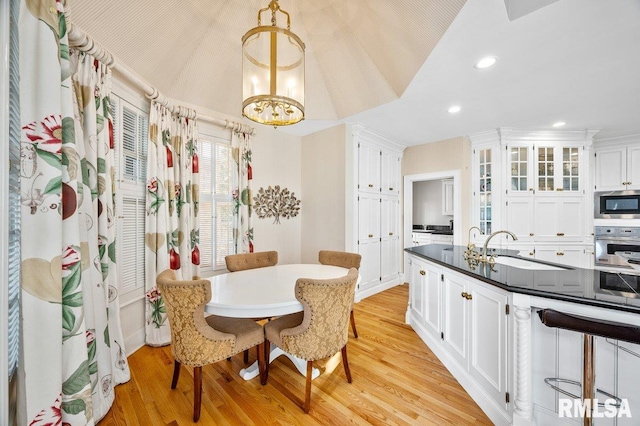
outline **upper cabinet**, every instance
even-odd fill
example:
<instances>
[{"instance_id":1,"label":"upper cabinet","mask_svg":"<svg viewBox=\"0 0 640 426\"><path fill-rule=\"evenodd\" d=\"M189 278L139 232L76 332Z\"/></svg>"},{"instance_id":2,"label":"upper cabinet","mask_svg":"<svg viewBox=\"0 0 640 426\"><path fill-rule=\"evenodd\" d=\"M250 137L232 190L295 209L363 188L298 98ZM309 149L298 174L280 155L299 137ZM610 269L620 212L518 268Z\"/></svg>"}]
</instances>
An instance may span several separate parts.
<instances>
[{"instance_id":1,"label":"upper cabinet","mask_svg":"<svg viewBox=\"0 0 640 426\"><path fill-rule=\"evenodd\" d=\"M454 182L452 179L442 180L442 215L454 215Z\"/></svg>"},{"instance_id":2,"label":"upper cabinet","mask_svg":"<svg viewBox=\"0 0 640 426\"><path fill-rule=\"evenodd\" d=\"M506 128L471 136L473 159L473 189L474 213L472 224L478 226L484 235L499 230L509 230L517 236L516 244L535 242L540 243L590 243L591 229L590 216L586 214L591 194L588 162L594 131L529 131ZM513 246L512 240L503 238L495 241L507 241L508 246ZM475 234L475 242L482 241L485 237Z\"/></svg>"},{"instance_id":3,"label":"upper cabinet","mask_svg":"<svg viewBox=\"0 0 640 426\"><path fill-rule=\"evenodd\" d=\"M594 186L596 191L628 190L635 189L640 189L640 167L636 166L640 163L640 134L633 138L619 138L598 143L594 150L595 166L595 179ZM635 169L632 164L636 165Z\"/></svg>"}]
</instances>

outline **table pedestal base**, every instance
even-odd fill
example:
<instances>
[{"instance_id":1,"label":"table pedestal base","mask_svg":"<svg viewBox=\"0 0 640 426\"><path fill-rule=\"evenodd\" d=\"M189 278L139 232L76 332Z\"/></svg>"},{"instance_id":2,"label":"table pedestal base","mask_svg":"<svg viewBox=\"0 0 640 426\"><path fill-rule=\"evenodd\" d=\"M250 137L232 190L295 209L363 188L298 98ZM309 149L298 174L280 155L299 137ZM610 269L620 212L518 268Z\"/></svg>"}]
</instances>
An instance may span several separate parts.
<instances>
[{"instance_id":1,"label":"table pedestal base","mask_svg":"<svg viewBox=\"0 0 640 426\"><path fill-rule=\"evenodd\" d=\"M269 363L270 363L281 355L285 356L290 359L298 371L304 376L306 376L306 369L307 361L294 356L284 351L276 346L272 345L270 350ZM240 370L240 376L245 380L249 380L258 376L259 374L258 362L256 361L248 367ZM312 379L316 378L320 375L320 371L314 367L312 373Z\"/></svg>"}]
</instances>

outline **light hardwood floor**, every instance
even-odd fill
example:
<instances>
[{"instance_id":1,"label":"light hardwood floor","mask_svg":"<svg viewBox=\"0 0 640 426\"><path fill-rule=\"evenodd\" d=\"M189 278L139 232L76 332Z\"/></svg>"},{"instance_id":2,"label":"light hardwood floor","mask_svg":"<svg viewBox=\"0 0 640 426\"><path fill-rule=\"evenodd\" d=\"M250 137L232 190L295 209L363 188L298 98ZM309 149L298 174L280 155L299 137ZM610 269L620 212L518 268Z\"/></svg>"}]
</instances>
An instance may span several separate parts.
<instances>
[{"instance_id":1,"label":"light hardwood floor","mask_svg":"<svg viewBox=\"0 0 640 426\"><path fill-rule=\"evenodd\" d=\"M292 398L300 402L304 396L305 380L292 366L289 360L282 357L272 363L267 385L261 386L258 378L246 382L236 374L244 365L241 353L226 361L203 367L203 388L201 425L420 425L470 424L488 425L492 423L409 326L404 323L408 297L408 285L402 285L370 297L354 305L359 338L355 340L350 333L348 354L353 383L347 383L339 354L327 360L316 362L322 373L313 383L310 414L305 414ZM109 413L100 421L99 426L118 425L192 425L193 393L193 369L183 367L177 389L170 390L173 364L170 347L154 348L144 346L129 357L132 377L128 383L116 387L116 399ZM255 351L251 350L250 363L255 359Z\"/></svg>"}]
</instances>

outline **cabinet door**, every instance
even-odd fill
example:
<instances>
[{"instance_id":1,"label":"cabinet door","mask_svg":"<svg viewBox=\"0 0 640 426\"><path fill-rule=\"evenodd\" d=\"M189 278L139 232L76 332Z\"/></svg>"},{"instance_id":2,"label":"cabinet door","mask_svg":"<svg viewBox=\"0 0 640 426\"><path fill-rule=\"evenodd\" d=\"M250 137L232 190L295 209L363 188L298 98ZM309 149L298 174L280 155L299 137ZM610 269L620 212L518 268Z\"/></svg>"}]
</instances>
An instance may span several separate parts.
<instances>
[{"instance_id":1,"label":"cabinet door","mask_svg":"<svg viewBox=\"0 0 640 426\"><path fill-rule=\"evenodd\" d=\"M552 197L544 197L538 196L535 200L535 218L534 237L536 241L554 241L557 239L558 225L558 218L560 214L558 198Z\"/></svg>"},{"instance_id":2,"label":"cabinet door","mask_svg":"<svg viewBox=\"0 0 640 426\"><path fill-rule=\"evenodd\" d=\"M558 211L556 235L558 238L558 242L569 242L584 241L586 237L586 217L583 197L574 197L572 198L562 198L557 200L558 205Z\"/></svg>"},{"instance_id":3,"label":"cabinet door","mask_svg":"<svg viewBox=\"0 0 640 426\"><path fill-rule=\"evenodd\" d=\"M626 188L629 189L640 189L640 147L636 146L631 146L627 148L626 171L627 169L626 180L627 183Z\"/></svg>"},{"instance_id":4,"label":"cabinet door","mask_svg":"<svg viewBox=\"0 0 640 426\"><path fill-rule=\"evenodd\" d=\"M400 269L399 264L400 263L399 258L400 249L399 244L399 236L395 236L390 238L383 238L381 242L380 267L380 271L381 281L384 282L398 278Z\"/></svg>"},{"instance_id":5,"label":"cabinet door","mask_svg":"<svg viewBox=\"0 0 640 426\"><path fill-rule=\"evenodd\" d=\"M382 197L380 201L380 214L381 216L380 221L381 225L380 236L383 240L386 238L394 238L399 236L399 213L400 209L399 205L399 201L397 197Z\"/></svg>"},{"instance_id":6,"label":"cabinet door","mask_svg":"<svg viewBox=\"0 0 640 426\"><path fill-rule=\"evenodd\" d=\"M385 150L381 150L381 170L380 174L381 186L381 191L383 194L398 195L400 188L400 157L396 154Z\"/></svg>"},{"instance_id":7,"label":"cabinet door","mask_svg":"<svg viewBox=\"0 0 640 426\"><path fill-rule=\"evenodd\" d=\"M380 149L372 145L362 142L358 146L358 187L360 191L380 193L380 156Z\"/></svg>"},{"instance_id":8,"label":"cabinet door","mask_svg":"<svg viewBox=\"0 0 640 426\"><path fill-rule=\"evenodd\" d=\"M464 296L467 292L467 281L453 274L446 274L444 278L444 328L444 334L443 338L444 344L447 350L465 369L469 366L467 364L468 348L468 301Z\"/></svg>"},{"instance_id":9,"label":"cabinet door","mask_svg":"<svg viewBox=\"0 0 640 426\"><path fill-rule=\"evenodd\" d=\"M381 279L380 270L381 251L380 250L381 244L379 240L369 240L367 241L360 241L358 247L358 252L362 255L361 266L359 270L361 278L360 284L358 286L358 290L361 291L380 284Z\"/></svg>"},{"instance_id":10,"label":"cabinet door","mask_svg":"<svg viewBox=\"0 0 640 426\"><path fill-rule=\"evenodd\" d=\"M425 273L423 276L425 292L424 299L425 306L424 309L424 317L425 325L429 333L433 335L436 339L440 339L442 328L441 324L442 288L442 283L441 279L442 273L442 269L426 263Z\"/></svg>"},{"instance_id":11,"label":"cabinet door","mask_svg":"<svg viewBox=\"0 0 640 426\"><path fill-rule=\"evenodd\" d=\"M595 191L603 191L624 189L624 184L627 180L626 171L627 167L626 160L626 148L616 148L612 149L603 149L595 151ZM640 178L638 182L640 185Z\"/></svg>"},{"instance_id":12,"label":"cabinet door","mask_svg":"<svg viewBox=\"0 0 640 426\"><path fill-rule=\"evenodd\" d=\"M507 389L507 336L506 305L508 301L507 295L503 293L475 283L471 288L471 298L468 302L470 317L470 346L469 371L474 378L482 387L486 394L499 404L505 406L505 396Z\"/></svg>"},{"instance_id":13,"label":"cabinet door","mask_svg":"<svg viewBox=\"0 0 640 426\"><path fill-rule=\"evenodd\" d=\"M509 195L506 207L506 228L517 236L519 241L530 241L534 239L534 227L535 221L533 196L516 197Z\"/></svg>"},{"instance_id":14,"label":"cabinet door","mask_svg":"<svg viewBox=\"0 0 640 426\"><path fill-rule=\"evenodd\" d=\"M410 302L410 308L412 316L421 324L424 324L425 295L426 289L424 278L427 270L426 263L414 256L411 256L411 261Z\"/></svg>"},{"instance_id":15,"label":"cabinet door","mask_svg":"<svg viewBox=\"0 0 640 426\"><path fill-rule=\"evenodd\" d=\"M379 241L380 237L380 210L381 199L379 195L371 194L361 193L358 197L358 239L360 243L373 239Z\"/></svg>"},{"instance_id":16,"label":"cabinet door","mask_svg":"<svg viewBox=\"0 0 640 426\"><path fill-rule=\"evenodd\" d=\"M442 215L454 215L454 207L453 202L454 198L453 187L453 180L446 180L442 182Z\"/></svg>"}]
</instances>

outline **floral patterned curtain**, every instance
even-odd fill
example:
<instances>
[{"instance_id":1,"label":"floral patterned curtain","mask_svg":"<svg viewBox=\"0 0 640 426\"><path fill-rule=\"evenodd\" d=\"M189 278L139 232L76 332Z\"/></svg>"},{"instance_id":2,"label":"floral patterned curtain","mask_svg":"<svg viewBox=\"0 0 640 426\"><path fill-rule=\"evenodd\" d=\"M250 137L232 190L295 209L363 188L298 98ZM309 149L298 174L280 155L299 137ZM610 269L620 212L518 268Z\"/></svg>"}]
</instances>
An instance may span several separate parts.
<instances>
[{"instance_id":1,"label":"floral patterned curtain","mask_svg":"<svg viewBox=\"0 0 640 426\"><path fill-rule=\"evenodd\" d=\"M234 210L233 233L236 253L245 253L254 251L253 241L254 239L252 223L251 219L252 215L252 204L251 183L252 177L251 154L252 156L251 147L252 137L249 133L232 132L232 143L233 157L237 167L234 171L233 180L235 188L233 194L234 202L235 206Z\"/></svg>"},{"instance_id":2,"label":"floral patterned curtain","mask_svg":"<svg viewBox=\"0 0 640 426\"><path fill-rule=\"evenodd\" d=\"M163 299L156 286L156 277L165 269L174 269L179 279L193 279L199 275L199 228L198 213L199 191L199 167L197 151L197 129L195 121L184 117L172 116L167 108L156 102L152 102L149 120L145 243L146 291L146 344L153 346L170 344L170 331Z\"/></svg>"},{"instance_id":3,"label":"floral patterned curtain","mask_svg":"<svg viewBox=\"0 0 640 426\"><path fill-rule=\"evenodd\" d=\"M24 374L26 421L30 425L66 424L73 425L95 424L106 412L114 400L114 385L129 380L129 372L120 328L116 281L115 242L111 172L112 156L109 133L109 71L87 55L70 53L62 1L24 0L20 14L21 121L22 125L21 160L22 214L22 293Z\"/></svg>"}]
</instances>

